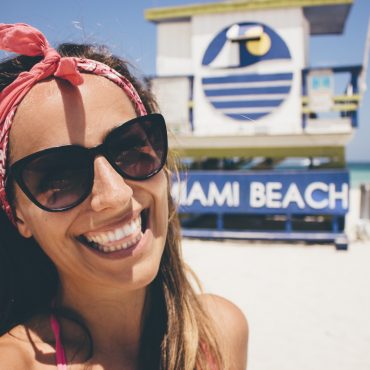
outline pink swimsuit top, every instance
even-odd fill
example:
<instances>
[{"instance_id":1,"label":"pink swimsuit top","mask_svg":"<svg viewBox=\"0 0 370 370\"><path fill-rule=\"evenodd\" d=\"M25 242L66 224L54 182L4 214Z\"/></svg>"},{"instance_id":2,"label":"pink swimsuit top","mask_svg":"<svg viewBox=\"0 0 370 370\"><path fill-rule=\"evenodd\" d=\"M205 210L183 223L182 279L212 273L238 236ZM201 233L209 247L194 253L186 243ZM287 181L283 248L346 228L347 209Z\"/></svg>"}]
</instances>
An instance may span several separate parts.
<instances>
[{"instance_id":1,"label":"pink swimsuit top","mask_svg":"<svg viewBox=\"0 0 370 370\"><path fill-rule=\"evenodd\" d=\"M54 334L56 345L55 344L56 350L56 360L57 370L68 370L67 367L67 363L64 349L60 336L60 326L58 321L54 315L51 315L50 318L51 327ZM213 369L215 370L217 369L215 365L213 360L211 358L210 362L211 364Z\"/></svg>"},{"instance_id":2,"label":"pink swimsuit top","mask_svg":"<svg viewBox=\"0 0 370 370\"><path fill-rule=\"evenodd\" d=\"M60 336L60 326L58 321L53 314L52 316L51 314L50 319L51 326L54 334L56 345L56 358L57 370L67 370L67 363L64 349Z\"/></svg>"}]
</instances>

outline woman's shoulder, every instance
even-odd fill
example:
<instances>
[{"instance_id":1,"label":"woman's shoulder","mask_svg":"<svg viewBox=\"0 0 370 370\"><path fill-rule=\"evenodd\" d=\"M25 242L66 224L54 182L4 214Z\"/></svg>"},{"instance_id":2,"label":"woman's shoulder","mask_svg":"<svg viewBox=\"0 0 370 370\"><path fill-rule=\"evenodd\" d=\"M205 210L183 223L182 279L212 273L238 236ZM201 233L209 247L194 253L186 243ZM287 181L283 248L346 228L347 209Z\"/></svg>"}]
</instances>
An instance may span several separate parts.
<instances>
[{"instance_id":1,"label":"woman's shoulder","mask_svg":"<svg viewBox=\"0 0 370 370\"><path fill-rule=\"evenodd\" d=\"M211 294L202 294L199 298L206 312L212 319L215 324L215 329L220 338L222 338L222 344L226 349L229 354L232 364L231 369L245 369L246 367L249 330L247 319L241 309L229 300L219 296Z\"/></svg>"},{"instance_id":2,"label":"woman's shoulder","mask_svg":"<svg viewBox=\"0 0 370 370\"><path fill-rule=\"evenodd\" d=\"M8 369L17 370L32 369L32 360L31 356L27 347L27 342L25 336L25 329L21 326L17 326L19 327L13 328L11 332L7 333L0 337L0 369Z\"/></svg>"},{"instance_id":3,"label":"woman's shoulder","mask_svg":"<svg viewBox=\"0 0 370 370\"><path fill-rule=\"evenodd\" d=\"M49 364L55 366L54 356L55 352L53 346L41 339L37 332L32 328L22 325L18 325L12 329L7 333L0 337L0 370L6 369L19 370L33 370L35 367L40 368L40 366L35 366L41 363L47 369Z\"/></svg>"},{"instance_id":4,"label":"woman's shoulder","mask_svg":"<svg viewBox=\"0 0 370 370\"><path fill-rule=\"evenodd\" d=\"M240 339L247 337L249 329L247 320L244 314L240 308L230 301L220 296L212 294L203 294L199 296L199 297L202 304L207 313L211 316L216 323L221 324L223 332L226 331L225 334L228 334L233 337L240 337Z\"/></svg>"}]
</instances>

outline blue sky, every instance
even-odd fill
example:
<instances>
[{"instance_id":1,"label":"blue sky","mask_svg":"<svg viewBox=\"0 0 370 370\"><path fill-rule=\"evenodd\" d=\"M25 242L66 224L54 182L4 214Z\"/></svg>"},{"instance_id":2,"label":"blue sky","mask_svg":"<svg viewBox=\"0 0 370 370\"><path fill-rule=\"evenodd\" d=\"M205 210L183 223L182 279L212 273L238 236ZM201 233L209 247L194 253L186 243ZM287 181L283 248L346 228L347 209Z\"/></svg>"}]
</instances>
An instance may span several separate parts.
<instances>
[{"instance_id":1,"label":"blue sky","mask_svg":"<svg viewBox=\"0 0 370 370\"><path fill-rule=\"evenodd\" d=\"M66 41L81 42L103 43L110 47L115 54L125 57L137 67L138 73L147 74L155 74L155 57L156 37L155 26L144 19L144 9L154 7L210 2L215 1L179 0L137 0L133 1L111 0L98 1L80 0L49 1L45 0L19 0L4 2L1 6L1 13L0 22L5 23L23 22L28 23L42 30L53 45ZM363 59L365 39L370 12L370 0L354 0L354 2L343 35L335 36L315 37L311 38L310 51L310 66L331 66L361 64ZM370 161L370 93L368 90L361 104L359 120L360 126L347 149L347 158L351 161ZM370 91L370 72L367 71L367 84ZM0 58L5 54L0 53Z\"/></svg>"}]
</instances>

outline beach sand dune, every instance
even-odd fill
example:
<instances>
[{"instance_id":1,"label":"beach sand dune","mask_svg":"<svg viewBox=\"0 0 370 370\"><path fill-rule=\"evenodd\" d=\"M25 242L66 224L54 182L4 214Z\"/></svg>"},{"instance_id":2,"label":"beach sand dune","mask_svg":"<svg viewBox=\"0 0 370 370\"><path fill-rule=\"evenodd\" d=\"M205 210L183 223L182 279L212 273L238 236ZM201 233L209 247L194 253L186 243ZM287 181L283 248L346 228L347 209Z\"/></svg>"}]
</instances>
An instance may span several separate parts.
<instances>
[{"instance_id":1,"label":"beach sand dune","mask_svg":"<svg viewBox=\"0 0 370 370\"><path fill-rule=\"evenodd\" d=\"M221 295L235 302L247 316L250 328L248 370L370 370L370 242L351 243L348 251L336 251L334 245L314 245L271 243L240 241L205 241L184 239L184 258L198 275L203 283L205 291Z\"/></svg>"}]
</instances>

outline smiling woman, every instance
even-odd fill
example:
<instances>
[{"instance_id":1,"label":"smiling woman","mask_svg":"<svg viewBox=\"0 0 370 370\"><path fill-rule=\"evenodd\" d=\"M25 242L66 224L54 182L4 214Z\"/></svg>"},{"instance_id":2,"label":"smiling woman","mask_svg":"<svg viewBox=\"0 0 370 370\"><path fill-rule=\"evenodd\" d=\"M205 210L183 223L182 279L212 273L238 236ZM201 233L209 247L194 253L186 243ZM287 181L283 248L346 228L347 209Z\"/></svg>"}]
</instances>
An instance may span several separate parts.
<instances>
[{"instance_id":1,"label":"smiling woman","mask_svg":"<svg viewBox=\"0 0 370 370\"><path fill-rule=\"evenodd\" d=\"M174 168L167 156L167 135L164 118L159 114L155 100L147 89L131 75L125 62L109 54L105 48L88 45L63 44L55 51L38 30L23 24L8 25L0 23L0 48L21 54L0 64L0 200L3 211L0 216L0 368L9 369L82 369L169 369L174 370L245 369L248 328L244 316L236 306L220 297L197 293L191 284L193 276L181 257L179 225L170 191L171 172Z\"/></svg>"}]
</instances>

